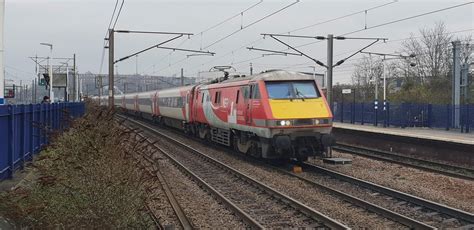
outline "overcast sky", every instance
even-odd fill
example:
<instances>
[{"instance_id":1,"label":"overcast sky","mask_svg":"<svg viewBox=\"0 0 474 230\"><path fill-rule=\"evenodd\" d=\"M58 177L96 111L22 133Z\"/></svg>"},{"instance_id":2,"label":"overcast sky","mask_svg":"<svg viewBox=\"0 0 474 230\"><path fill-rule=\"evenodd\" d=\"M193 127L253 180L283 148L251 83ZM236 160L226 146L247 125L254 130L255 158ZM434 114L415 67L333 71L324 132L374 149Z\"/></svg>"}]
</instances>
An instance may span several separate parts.
<instances>
[{"instance_id":1,"label":"overcast sky","mask_svg":"<svg viewBox=\"0 0 474 230\"><path fill-rule=\"evenodd\" d=\"M339 35L391 21L423 13L472 1L422 1L402 0L389 4L391 0L326 1L304 0L209 47L205 47L243 27L294 2L296 0L265 0L247 12L211 30L200 34L204 30L230 17L259 2L258 0L126 0L115 29L180 32L188 32L197 34L189 39L185 36L166 45L188 49L205 49L216 53L215 57L207 56L197 56L186 58L187 53L158 49L153 49L134 58L118 63L117 67L118 73L136 73L138 64L138 73L170 76L174 74L179 75L180 68L185 68L185 76L196 76L199 71L206 71L217 65L231 65L241 72L248 72L251 61L256 72L267 69L284 68L295 70L312 72L313 63L305 57L293 56L262 56L262 52L245 50L246 46L276 50L281 50L287 48L271 38L262 39L261 33L287 33L292 30L292 35ZM54 44L54 57L71 57L75 52L79 71L99 73L102 59L103 41L116 0L6 0L5 29L5 59L7 79L30 81L34 78L35 64L27 57L36 55L43 56L49 55L48 47L38 45L45 42ZM347 35L353 37L386 37L390 41L384 44L382 42L366 50L377 52L394 52L400 49L402 39L408 38L412 32L416 36L420 28L433 27L436 22L444 22L448 30L456 36L464 36L473 34L474 25L474 4L469 4L464 6L421 17ZM115 60L170 38L170 36L158 35L117 34ZM371 42L366 40L335 41L334 47L335 61L341 59ZM362 56L358 55L334 70L334 82L349 82L354 63ZM326 41L298 48L316 59L326 62ZM369 11L296 31L293 30L300 28L378 6L386 5ZM296 46L315 41L311 39L283 38L284 41ZM107 55L103 63L102 74L107 72ZM324 73L323 67L316 67L317 72Z\"/></svg>"}]
</instances>

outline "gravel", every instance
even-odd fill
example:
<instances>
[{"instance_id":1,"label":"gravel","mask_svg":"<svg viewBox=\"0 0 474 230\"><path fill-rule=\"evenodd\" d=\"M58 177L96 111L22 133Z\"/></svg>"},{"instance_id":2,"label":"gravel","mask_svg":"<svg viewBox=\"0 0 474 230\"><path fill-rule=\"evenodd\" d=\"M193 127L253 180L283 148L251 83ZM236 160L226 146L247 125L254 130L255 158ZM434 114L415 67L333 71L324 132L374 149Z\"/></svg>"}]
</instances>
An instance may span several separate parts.
<instances>
[{"instance_id":1,"label":"gravel","mask_svg":"<svg viewBox=\"0 0 474 230\"><path fill-rule=\"evenodd\" d=\"M196 182L193 181L174 166L166 157L159 153L155 153L155 157L159 159L159 165L161 173L165 177L172 192L185 213L195 228L213 229L222 228L222 226L226 226L226 228L238 229L247 228L245 224L240 218L236 216L222 204L218 203L210 194L198 186ZM165 196L166 201L162 199L158 202L162 204L168 202ZM154 137L150 135L146 136L153 141Z\"/></svg>"},{"instance_id":2,"label":"gravel","mask_svg":"<svg viewBox=\"0 0 474 230\"><path fill-rule=\"evenodd\" d=\"M175 214L173 209L169 203L168 199L163 190L160 181L155 178L151 179L153 180L148 180L145 186L151 188L148 192L148 199L149 199L147 203L149 207L151 212L155 215L162 226L172 226L179 227L180 225L178 220ZM152 171L157 170L157 166L153 165L146 161L142 161L146 168Z\"/></svg>"},{"instance_id":3,"label":"gravel","mask_svg":"<svg viewBox=\"0 0 474 230\"><path fill-rule=\"evenodd\" d=\"M456 208L470 212L474 212L474 181L456 178L438 174L387 162L375 160L359 156L333 151L333 157L339 157L348 158L353 160L352 165L334 165L324 164L320 159L310 160L310 162L339 172L401 191Z\"/></svg>"},{"instance_id":4,"label":"gravel","mask_svg":"<svg viewBox=\"0 0 474 230\"><path fill-rule=\"evenodd\" d=\"M461 227L469 223L455 219L450 216L439 214L432 210L423 208L421 207L387 195L378 193L378 192L346 182L316 173L310 172L303 172L302 176L331 188L347 193L377 205L419 221L441 229Z\"/></svg>"},{"instance_id":5,"label":"gravel","mask_svg":"<svg viewBox=\"0 0 474 230\"><path fill-rule=\"evenodd\" d=\"M337 197L295 178L275 171L271 169L256 165L250 162L244 161L240 158L216 149L212 146L207 146L201 143L198 143L178 134L163 130L163 131L172 136L211 156L252 177L269 186L278 190L321 212L326 215L339 221L353 228L401 229L406 227L401 225L376 214L368 212L361 208L352 205L344 201ZM172 146L174 145L166 141L160 141L160 145L167 146Z\"/></svg>"}]
</instances>

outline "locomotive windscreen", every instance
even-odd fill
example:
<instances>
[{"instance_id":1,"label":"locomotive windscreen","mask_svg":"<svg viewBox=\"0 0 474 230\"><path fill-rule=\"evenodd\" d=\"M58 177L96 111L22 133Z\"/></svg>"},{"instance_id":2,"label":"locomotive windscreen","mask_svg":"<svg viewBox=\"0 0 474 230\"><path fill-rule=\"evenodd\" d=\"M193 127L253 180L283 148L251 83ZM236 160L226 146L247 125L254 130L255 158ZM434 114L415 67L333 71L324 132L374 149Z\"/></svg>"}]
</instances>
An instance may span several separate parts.
<instances>
[{"instance_id":1,"label":"locomotive windscreen","mask_svg":"<svg viewBox=\"0 0 474 230\"><path fill-rule=\"evenodd\" d=\"M267 91L270 99L284 99L305 98L316 98L320 97L320 95L316 88L314 81L273 81L271 82L265 82Z\"/></svg>"}]
</instances>

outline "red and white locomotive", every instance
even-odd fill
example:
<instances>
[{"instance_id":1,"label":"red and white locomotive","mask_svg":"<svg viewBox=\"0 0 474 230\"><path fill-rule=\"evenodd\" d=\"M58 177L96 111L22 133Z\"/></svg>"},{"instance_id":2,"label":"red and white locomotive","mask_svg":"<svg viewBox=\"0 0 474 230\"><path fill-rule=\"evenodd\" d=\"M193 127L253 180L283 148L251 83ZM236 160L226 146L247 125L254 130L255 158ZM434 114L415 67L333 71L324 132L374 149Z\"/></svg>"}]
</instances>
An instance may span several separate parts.
<instances>
[{"instance_id":1,"label":"red and white locomotive","mask_svg":"<svg viewBox=\"0 0 474 230\"><path fill-rule=\"evenodd\" d=\"M245 77L235 77L219 82L180 87L156 91L128 94L115 98L115 105L133 113L161 124L178 128L189 134L227 146L231 146L237 150L258 157L273 159L282 159L295 158L299 160L306 160L309 156L322 155L334 141L331 134L333 116L326 101L325 97L312 76L295 72L276 70Z\"/></svg>"}]
</instances>

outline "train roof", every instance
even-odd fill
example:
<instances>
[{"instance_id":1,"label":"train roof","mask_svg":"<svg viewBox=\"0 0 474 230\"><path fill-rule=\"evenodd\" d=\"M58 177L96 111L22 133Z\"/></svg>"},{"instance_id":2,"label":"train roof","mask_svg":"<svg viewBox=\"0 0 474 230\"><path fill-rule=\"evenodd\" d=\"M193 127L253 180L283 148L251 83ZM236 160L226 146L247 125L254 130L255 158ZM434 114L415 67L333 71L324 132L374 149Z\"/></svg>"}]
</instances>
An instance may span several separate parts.
<instances>
[{"instance_id":1,"label":"train roof","mask_svg":"<svg viewBox=\"0 0 474 230\"><path fill-rule=\"evenodd\" d=\"M234 77L224 81L217 83L213 83L203 84L210 88L223 87L221 86L227 84L233 85L241 83L242 84L246 84L251 81L257 81L261 80L266 81L277 81L300 80L314 80L313 76L302 73L290 71L280 70L272 70L264 72L258 74L242 77Z\"/></svg>"},{"instance_id":2,"label":"train roof","mask_svg":"<svg viewBox=\"0 0 474 230\"><path fill-rule=\"evenodd\" d=\"M127 94L123 95L126 97L134 96L138 95L138 97L145 97L157 92L164 93L174 92L177 90L181 91L185 91L192 90L193 87L201 88L201 86L205 86L205 88L218 88L223 86L227 84L232 85L246 84L251 81L257 81L261 80L266 81L277 81L300 80L314 80L313 76L306 74L292 71L280 70L271 70L257 74L243 77L234 77L224 81L217 83L209 83L193 85L181 86L165 89Z\"/></svg>"},{"instance_id":3,"label":"train roof","mask_svg":"<svg viewBox=\"0 0 474 230\"><path fill-rule=\"evenodd\" d=\"M271 70L254 75L243 77L237 77L226 80L220 83L234 82L239 81L255 81L259 80L270 81L292 80L314 80L313 76L297 72L281 70Z\"/></svg>"}]
</instances>

